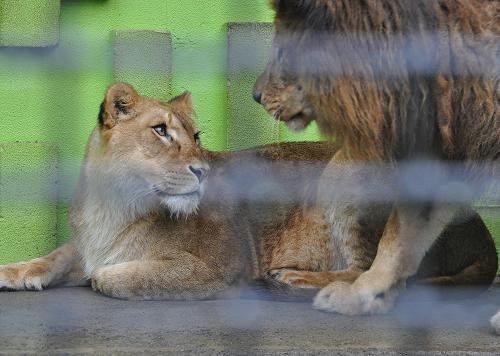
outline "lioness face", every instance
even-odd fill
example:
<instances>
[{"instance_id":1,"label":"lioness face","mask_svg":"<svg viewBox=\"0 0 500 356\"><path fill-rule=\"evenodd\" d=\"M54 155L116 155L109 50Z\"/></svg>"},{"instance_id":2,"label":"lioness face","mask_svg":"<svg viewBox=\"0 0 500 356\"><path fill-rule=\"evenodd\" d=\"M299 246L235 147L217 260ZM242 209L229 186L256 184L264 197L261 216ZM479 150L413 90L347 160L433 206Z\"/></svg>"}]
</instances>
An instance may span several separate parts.
<instances>
[{"instance_id":1,"label":"lioness face","mask_svg":"<svg viewBox=\"0 0 500 356\"><path fill-rule=\"evenodd\" d=\"M104 144L104 166L107 171L112 170L113 174L118 176L116 184L120 184L130 191L131 196L161 201L173 214L189 214L195 211L203 194L209 167L203 156L199 143L199 134L191 118L193 112L190 93L186 93L166 103L160 102L140 96L130 85L119 83L109 89L104 104L100 129Z\"/></svg>"}]
</instances>

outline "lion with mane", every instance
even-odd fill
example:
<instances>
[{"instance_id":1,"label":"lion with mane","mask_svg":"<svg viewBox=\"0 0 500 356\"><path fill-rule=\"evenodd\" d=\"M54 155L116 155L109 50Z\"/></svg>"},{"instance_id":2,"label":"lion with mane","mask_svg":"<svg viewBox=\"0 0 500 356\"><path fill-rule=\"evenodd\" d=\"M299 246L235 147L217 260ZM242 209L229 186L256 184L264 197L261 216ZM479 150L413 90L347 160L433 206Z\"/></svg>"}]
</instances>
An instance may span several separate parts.
<instances>
[{"instance_id":1,"label":"lion with mane","mask_svg":"<svg viewBox=\"0 0 500 356\"><path fill-rule=\"evenodd\" d=\"M255 85L254 97L273 116L287 123L290 128L300 130L315 119L322 134L335 137L341 148L329 165L371 162L400 172L415 162L425 162L433 174L439 174L439 183L432 182L424 187L424 199L411 199L401 187L404 183L397 180L395 202L380 241L377 255L371 267L351 284L344 281L334 281L318 294L314 304L316 308L348 314L378 313L389 310L406 279L415 273L423 257L448 222L452 220L463 201L438 198L452 178L471 186L490 177L498 177L500 152L500 60L500 2L488 0L425 1L365 0L273 0L272 4L276 12L273 49L268 66ZM339 208L334 198L329 201L330 222L348 210ZM341 179L327 173L321 197ZM465 179L454 177L449 167L460 162ZM341 231L346 235L353 232L344 226ZM470 195L465 200L469 202L477 196ZM388 184L385 176L379 183Z\"/></svg>"}]
</instances>

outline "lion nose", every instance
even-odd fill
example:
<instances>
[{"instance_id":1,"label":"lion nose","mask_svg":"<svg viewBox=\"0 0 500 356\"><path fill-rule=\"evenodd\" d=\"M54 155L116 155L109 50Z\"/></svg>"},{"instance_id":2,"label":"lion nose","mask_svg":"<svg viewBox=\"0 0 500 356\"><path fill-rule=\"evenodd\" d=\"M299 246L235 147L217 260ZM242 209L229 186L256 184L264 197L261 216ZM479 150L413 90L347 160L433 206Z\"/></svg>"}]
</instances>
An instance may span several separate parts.
<instances>
[{"instance_id":1,"label":"lion nose","mask_svg":"<svg viewBox=\"0 0 500 356\"><path fill-rule=\"evenodd\" d=\"M256 102L260 104L261 104L262 94L260 91L256 90L254 90L253 93L253 97Z\"/></svg>"},{"instance_id":2,"label":"lion nose","mask_svg":"<svg viewBox=\"0 0 500 356\"><path fill-rule=\"evenodd\" d=\"M208 171L208 169L200 166L195 167L195 166L190 165L189 168L189 169L197 178L200 183L205 179Z\"/></svg>"}]
</instances>

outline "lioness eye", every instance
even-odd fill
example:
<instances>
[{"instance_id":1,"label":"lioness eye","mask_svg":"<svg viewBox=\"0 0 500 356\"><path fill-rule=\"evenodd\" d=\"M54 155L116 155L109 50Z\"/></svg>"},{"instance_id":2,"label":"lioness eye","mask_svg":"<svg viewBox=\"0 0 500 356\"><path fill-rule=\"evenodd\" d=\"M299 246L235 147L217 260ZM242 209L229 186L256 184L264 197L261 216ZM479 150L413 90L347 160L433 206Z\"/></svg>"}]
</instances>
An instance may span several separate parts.
<instances>
[{"instance_id":1,"label":"lioness eye","mask_svg":"<svg viewBox=\"0 0 500 356\"><path fill-rule=\"evenodd\" d=\"M172 141L172 136L168 134L166 125L165 124L161 124L153 127L153 129L158 135L166 138L170 141Z\"/></svg>"}]
</instances>

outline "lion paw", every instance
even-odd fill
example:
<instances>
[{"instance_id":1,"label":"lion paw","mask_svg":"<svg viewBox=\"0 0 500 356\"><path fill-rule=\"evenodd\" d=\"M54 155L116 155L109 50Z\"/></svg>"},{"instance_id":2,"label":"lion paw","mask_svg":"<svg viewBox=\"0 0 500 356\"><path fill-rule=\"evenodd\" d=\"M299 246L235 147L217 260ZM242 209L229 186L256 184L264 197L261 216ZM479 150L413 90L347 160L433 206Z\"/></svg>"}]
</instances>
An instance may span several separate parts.
<instances>
[{"instance_id":1,"label":"lion paw","mask_svg":"<svg viewBox=\"0 0 500 356\"><path fill-rule=\"evenodd\" d=\"M376 314L385 313L390 310L393 304L394 300L392 293L380 293L376 295L369 293L361 293L354 283L353 285L343 282L338 281L330 284L319 292L315 298L313 304L314 308L326 311L349 315L372 314Z\"/></svg>"},{"instance_id":2,"label":"lion paw","mask_svg":"<svg viewBox=\"0 0 500 356\"><path fill-rule=\"evenodd\" d=\"M314 308L321 310L350 315L361 314L363 310L363 304L359 295L352 289L352 285L345 282L339 282L334 282L322 289L320 291L314 299L313 304Z\"/></svg>"},{"instance_id":3,"label":"lion paw","mask_svg":"<svg viewBox=\"0 0 500 356\"><path fill-rule=\"evenodd\" d=\"M499 336L500 334L500 310L498 313L491 318L491 324Z\"/></svg>"}]
</instances>

